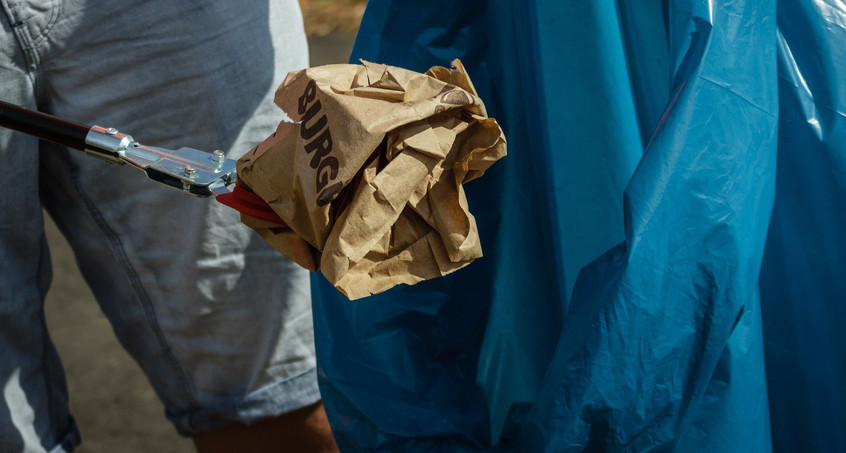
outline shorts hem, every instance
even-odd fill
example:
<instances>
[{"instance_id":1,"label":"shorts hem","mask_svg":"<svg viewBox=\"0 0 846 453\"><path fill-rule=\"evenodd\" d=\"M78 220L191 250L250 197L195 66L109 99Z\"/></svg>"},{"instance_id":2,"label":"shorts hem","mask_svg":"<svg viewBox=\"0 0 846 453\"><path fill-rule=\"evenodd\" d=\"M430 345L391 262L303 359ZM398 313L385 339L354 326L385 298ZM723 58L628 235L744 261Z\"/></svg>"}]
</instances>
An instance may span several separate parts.
<instances>
[{"instance_id":1,"label":"shorts hem","mask_svg":"<svg viewBox=\"0 0 846 453\"><path fill-rule=\"evenodd\" d=\"M237 401L228 401L213 407L187 411L179 414L167 413L167 417L173 424L180 435L188 437L200 432L213 431L235 423L250 424L266 419L271 418L314 404L321 399L318 387L316 366L290 378L264 387L254 391Z\"/></svg>"},{"instance_id":2,"label":"shorts hem","mask_svg":"<svg viewBox=\"0 0 846 453\"><path fill-rule=\"evenodd\" d=\"M49 450L49 453L72 453L82 442L79 430L74 419L71 417L71 425L67 433L61 441L56 446Z\"/></svg>"}]
</instances>

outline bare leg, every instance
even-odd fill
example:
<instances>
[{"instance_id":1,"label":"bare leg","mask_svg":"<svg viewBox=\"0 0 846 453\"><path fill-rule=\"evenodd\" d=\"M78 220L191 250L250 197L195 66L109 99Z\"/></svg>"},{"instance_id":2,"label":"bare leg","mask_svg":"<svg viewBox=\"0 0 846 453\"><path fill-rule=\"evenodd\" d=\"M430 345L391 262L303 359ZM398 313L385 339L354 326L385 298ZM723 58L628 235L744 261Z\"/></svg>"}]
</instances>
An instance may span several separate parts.
<instances>
[{"instance_id":1,"label":"bare leg","mask_svg":"<svg viewBox=\"0 0 846 453\"><path fill-rule=\"evenodd\" d=\"M198 453L229 453L233 452L246 453L280 452L293 453L324 453L337 452L338 449L334 441L325 411L321 402L314 404L280 416L251 425L234 424L215 431L200 433L192 437Z\"/></svg>"}]
</instances>

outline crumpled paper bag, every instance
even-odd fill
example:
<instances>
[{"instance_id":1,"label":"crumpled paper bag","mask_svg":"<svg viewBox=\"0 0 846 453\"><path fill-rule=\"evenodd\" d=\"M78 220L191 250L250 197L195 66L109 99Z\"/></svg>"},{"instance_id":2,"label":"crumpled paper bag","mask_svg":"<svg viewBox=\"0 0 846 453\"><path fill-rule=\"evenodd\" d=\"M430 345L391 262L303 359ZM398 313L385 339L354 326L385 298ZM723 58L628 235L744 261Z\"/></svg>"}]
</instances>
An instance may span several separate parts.
<instances>
[{"instance_id":1,"label":"crumpled paper bag","mask_svg":"<svg viewBox=\"0 0 846 453\"><path fill-rule=\"evenodd\" d=\"M277 90L275 101L293 121L280 123L275 133L237 161L238 183L261 197L286 224L287 228L242 214L242 221L251 227L280 252L310 271L320 270L327 279L351 300L380 292L402 283L411 284L455 271L482 256L478 231L461 185L479 176L506 152L506 140L496 120L487 117L485 109L460 61L454 60L452 70L435 66L423 74L395 67L371 63L320 66L290 73Z\"/></svg>"}]
</instances>

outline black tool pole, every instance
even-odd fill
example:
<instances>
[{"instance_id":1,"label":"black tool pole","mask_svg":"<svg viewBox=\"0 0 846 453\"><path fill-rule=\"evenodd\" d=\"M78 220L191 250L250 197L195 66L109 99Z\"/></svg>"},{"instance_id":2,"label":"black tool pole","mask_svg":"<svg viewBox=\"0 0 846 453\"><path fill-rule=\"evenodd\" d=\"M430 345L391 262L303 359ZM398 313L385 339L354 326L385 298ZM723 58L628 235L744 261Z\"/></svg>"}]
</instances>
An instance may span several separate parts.
<instances>
[{"instance_id":1,"label":"black tool pole","mask_svg":"<svg viewBox=\"0 0 846 453\"><path fill-rule=\"evenodd\" d=\"M90 127L58 118L51 115L25 109L16 105L0 101L0 126L12 129L73 148L83 150L86 144L85 140Z\"/></svg>"}]
</instances>

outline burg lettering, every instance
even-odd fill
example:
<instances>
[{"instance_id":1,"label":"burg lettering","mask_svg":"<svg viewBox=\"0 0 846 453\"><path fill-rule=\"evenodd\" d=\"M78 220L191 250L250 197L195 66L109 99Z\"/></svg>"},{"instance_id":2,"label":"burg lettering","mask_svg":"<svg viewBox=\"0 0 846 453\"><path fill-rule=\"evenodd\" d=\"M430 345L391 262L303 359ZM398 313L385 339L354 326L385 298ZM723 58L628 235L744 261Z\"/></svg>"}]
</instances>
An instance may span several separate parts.
<instances>
[{"instance_id":1,"label":"burg lettering","mask_svg":"<svg viewBox=\"0 0 846 453\"><path fill-rule=\"evenodd\" d=\"M302 115L300 126L300 135L305 142L303 146L306 153L311 156L310 167L315 170L315 192L317 196L316 201L318 206L322 206L331 202L344 185L336 180L339 169L339 162L336 157L332 156L333 144L326 115L322 111L321 101L317 97L317 89L316 84L313 80L308 83L305 90L298 100L298 113Z\"/></svg>"}]
</instances>

